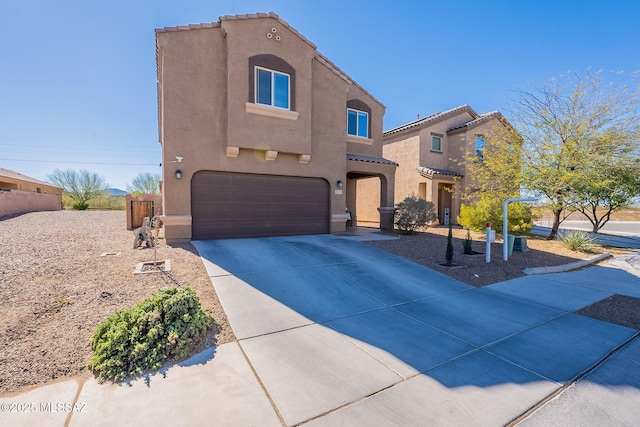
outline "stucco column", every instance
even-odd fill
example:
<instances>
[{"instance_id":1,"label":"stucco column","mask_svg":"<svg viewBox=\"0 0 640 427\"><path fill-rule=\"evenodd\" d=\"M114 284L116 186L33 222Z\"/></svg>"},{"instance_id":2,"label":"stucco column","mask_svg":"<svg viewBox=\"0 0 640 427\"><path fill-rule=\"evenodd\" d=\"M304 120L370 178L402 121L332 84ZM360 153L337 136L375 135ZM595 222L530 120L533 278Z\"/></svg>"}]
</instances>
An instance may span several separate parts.
<instances>
[{"instance_id":1,"label":"stucco column","mask_svg":"<svg viewBox=\"0 0 640 427\"><path fill-rule=\"evenodd\" d=\"M378 210L380 214L380 229L386 231L390 231L394 229L394 219L395 207L380 207L376 210Z\"/></svg>"}]
</instances>

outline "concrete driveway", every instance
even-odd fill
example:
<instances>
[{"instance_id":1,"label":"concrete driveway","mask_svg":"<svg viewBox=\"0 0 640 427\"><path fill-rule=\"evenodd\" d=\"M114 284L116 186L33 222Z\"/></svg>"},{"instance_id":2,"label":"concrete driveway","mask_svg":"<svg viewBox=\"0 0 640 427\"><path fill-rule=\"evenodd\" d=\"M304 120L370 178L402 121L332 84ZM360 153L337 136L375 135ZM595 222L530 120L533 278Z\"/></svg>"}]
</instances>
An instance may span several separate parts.
<instances>
[{"instance_id":1,"label":"concrete driveway","mask_svg":"<svg viewBox=\"0 0 640 427\"><path fill-rule=\"evenodd\" d=\"M596 267L570 274L527 277L478 289L360 242L341 236L312 236L194 242L203 259L242 350L273 408L272 422L290 425L471 425L496 426L510 423L550 396L556 394L619 347L629 342L638 331L573 314L573 311L618 292L640 297L640 279L621 270ZM639 419L638 408L631 405L615 419L625 422ZM635 399L640 384L629 378L630 398ZM640 363L640 351L635 350L631 360ZM625 386L624 374L612 386Z\"/></svg>"},{"instance_id":2,"label":"concrete driveway","mask_svg":"<svg viewBox=\"0 0 640 427\"><path fill-rule=\"evenodd\" d=\"M610 267L592 267L574 272L525 277L477 289L348 237L314 236L195 242L238 340L216 347L154 374L121 384L99 384L94 378L80 377L58 382L0 399L0 425L102 426L125 425L178 425L280 426L302 424L316 426L424 426L499 426L515 422L530 426L634 426L640 418L640 343L637 331L573 314L576 310L616 293L640 298L640 257L634 253Z\"/></svg>"}]
</instances>

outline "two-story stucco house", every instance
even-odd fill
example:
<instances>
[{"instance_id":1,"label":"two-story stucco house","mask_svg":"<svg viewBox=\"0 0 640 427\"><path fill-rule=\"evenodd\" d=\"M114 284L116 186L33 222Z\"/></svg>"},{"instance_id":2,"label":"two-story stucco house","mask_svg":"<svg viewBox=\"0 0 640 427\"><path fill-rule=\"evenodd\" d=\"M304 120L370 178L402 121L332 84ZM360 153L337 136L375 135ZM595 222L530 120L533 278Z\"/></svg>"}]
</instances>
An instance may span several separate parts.
<instances>
[{"instance_id":1,"label":"two-story stucco house","mask_svg":"<svg viewBox=\"0 0 640 427\"><path fill-rule=\"evenodd\" d=\"M159 135L162 151L164 226L167 241L325 233L338 233L345 230L349 212L356 212L356 180L366 177L377 177L379 188L378 218L383 228L393 228L394 180L397 164L382 157L384 105L321 54L313 44L274 13L220 17L217 22L156 30L159 118Z\"/></svg>"},{"instance_id":2,"label":"two-story stucco house","mask_svg":"<svg viewBox=\"0 0 640 427\"><path fill-rule=\"evenodd\" d=\"M456 224L460 208L460 191L470 184L472 178L465 175L465 162L469 161L465 153L476 153L476 160L483 160L485 139L510 126L499 111L495 111L480 115L468 105L458 107L426 117L385 132L384 137L383 156L398 163L395 192L396 200L400 201L413 193L436 204L439 224ZM377 225L376 218L372 214L372 198L366 195L375 195L377 191L376 187L363 180L359 183L360 209L358 225Z\"/></svg>"}]
</instances>

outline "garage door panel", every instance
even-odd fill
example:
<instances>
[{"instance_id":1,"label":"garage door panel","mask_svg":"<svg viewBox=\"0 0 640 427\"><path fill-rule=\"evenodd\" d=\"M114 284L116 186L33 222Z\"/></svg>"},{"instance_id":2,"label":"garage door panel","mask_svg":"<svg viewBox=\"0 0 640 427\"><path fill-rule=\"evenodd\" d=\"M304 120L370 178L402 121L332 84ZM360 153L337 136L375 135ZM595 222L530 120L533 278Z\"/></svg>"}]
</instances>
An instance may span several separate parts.
<instances>
[{"instance_id":1,"label":"garage door panel","mask_svg":"<svg viewBox=\"0 0 640 427\"><path fill-rule=\"evenodd\" d=\"M218 172L201 172L194 175L192 182L192 230L194 239L207 239L308 234L321 234L329 232L329 185L325 180L312 178L289 177Z\"/></svg>"}]
</instances>

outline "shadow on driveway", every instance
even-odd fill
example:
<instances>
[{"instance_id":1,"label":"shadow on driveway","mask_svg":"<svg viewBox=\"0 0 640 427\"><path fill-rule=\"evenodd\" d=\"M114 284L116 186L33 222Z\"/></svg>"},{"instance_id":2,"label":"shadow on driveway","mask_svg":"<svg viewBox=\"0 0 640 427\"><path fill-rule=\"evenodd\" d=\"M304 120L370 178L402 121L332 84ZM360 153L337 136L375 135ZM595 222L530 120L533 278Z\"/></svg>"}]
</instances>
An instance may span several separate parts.
<instances>
[{"instance_id":1,"label":"shadow on driveway","mask_svg":"<svg viewBox=\"0 0 640 427\"><path fill-rule=\"evenodd\" d=\"M407 260L346 237L321 235L193 242L201 256L239 343L287 426L309 421L313 424L468 424L471 419L479 425L505 425L580 375L636 334L635 330L576 315L573 311L620 291L615 284L640 289L637 278L614 268L587 276L555 275L528 277L478 289ZM635 378L626 385L638 388Z\"/></svg>"}]
</instances>

